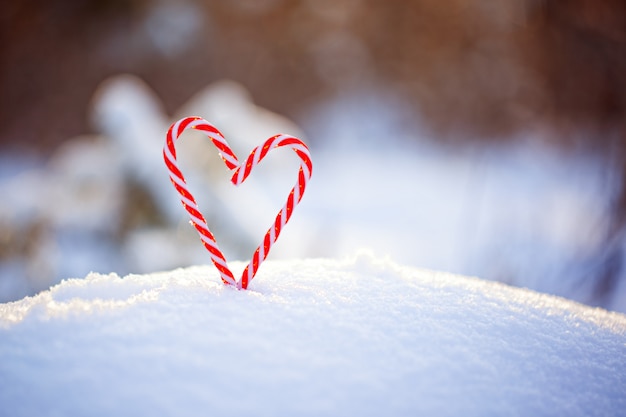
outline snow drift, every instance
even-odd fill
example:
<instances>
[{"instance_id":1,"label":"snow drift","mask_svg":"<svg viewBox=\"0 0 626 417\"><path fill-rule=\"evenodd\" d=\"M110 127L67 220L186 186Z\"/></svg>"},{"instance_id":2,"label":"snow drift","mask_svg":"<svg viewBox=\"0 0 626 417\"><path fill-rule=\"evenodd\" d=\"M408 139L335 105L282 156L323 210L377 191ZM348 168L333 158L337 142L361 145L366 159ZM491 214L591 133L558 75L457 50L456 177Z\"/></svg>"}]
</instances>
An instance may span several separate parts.
<instances>
[{"instance_id":1,"label":"snow drift","mask_svg":"<svg viewBox=\"0 0 626 417\"><path fill-rule=\"evenodd\" d=\"M247 292L223 286L214 267L199 266L147 275L126 276L91 274L84 279L69 279L39 295L0 306L0 414L13 416L80 415L200 415L204 416L267 415L402 416L566 415L570 416L621 415L626 407L626 316L551 296L482 280L405 267L364 254L345 260L267 261ZM233 263L235 274L245 263Z\"/></svg>"}]
</instances>

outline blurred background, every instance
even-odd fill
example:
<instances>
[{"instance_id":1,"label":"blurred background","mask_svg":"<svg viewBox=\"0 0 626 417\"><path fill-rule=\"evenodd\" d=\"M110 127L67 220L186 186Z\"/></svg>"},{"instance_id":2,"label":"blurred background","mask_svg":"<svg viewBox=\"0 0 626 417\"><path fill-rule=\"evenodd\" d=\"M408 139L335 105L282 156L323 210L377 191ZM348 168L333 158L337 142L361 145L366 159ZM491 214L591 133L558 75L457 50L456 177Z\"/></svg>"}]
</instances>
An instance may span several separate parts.
<instances>
[{"instance_id":1,"label":"blurred background","mask_svg":"<svg viewBox=\"0 0 626 417\"><path fill-rule=\"evenodd\" d=\"M383 1L347 0L25 0L0 4L0 302L12 301L45 289L64 278L85 276L89 272L143 273L210 261L169 183L161 152L167 126L178 118L195 114L206 118L222 130L241 158L263 139L280 132L302 136L313 152L314 174L306 195L270 258L342 257L365 247L404 264L471 275L559 295L626 313L625 229L626 223L626 3L622 0L449 0ZM247 260L295 181L295 158L277 156L236 194L226 185L227 172L209 144L191 137L180 142L183 170L227 258Z\"/></svg>"}]
</instances>

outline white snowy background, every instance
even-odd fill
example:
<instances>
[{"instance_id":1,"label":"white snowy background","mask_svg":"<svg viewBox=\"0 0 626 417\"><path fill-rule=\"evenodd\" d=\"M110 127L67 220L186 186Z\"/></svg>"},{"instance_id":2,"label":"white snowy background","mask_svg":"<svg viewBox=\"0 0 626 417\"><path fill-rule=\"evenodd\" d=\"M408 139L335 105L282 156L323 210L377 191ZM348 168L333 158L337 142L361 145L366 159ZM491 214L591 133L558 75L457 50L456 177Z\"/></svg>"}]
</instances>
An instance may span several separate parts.
<instances>
[{"instance_id":1,"label":"white snowy background","mask_svg":"<svg viewBox=\"0 0 626 417\"><path fill-rule=\"evenodd\" d=\"M216 82L195 95L173 115L166 115L155 93L138 78L124 74L104 82L94 95L90 117L98 134L69 139L48 162L19 155L3 155L0 173L0 226L6 243L0 266L0 301L16 300L50 287L64 278L82 277L90 272L145 273L210 262L183 210L162 161L161 150L168 125L186 115L201 115L221 129L241 159L265 138L281 131L299 136L310 143L314 164L313 177L295 217L271 252L271 259L348 256L361 247L408 265L470 275L546 292L624 312L626 308L626 281L620 275L618 288L605 300L593 298L597 262L604 247L611 214L609 204L617 183L607 159L557 151L546 146L540 132L529 132L508 146L443 148L420 131L419 119L407 127L402 98L380 91L346 93L311 108L302 118L301 126L257 106L245 88L231 81ZM208 139L190 132L178 144L182 168L228 260L248 259L295 181L297 158L279 151L271 154L246 184L236 190L228 181L228 173ZM302 130L315 134L309 141Z\"/></svg>"}]
</instances>

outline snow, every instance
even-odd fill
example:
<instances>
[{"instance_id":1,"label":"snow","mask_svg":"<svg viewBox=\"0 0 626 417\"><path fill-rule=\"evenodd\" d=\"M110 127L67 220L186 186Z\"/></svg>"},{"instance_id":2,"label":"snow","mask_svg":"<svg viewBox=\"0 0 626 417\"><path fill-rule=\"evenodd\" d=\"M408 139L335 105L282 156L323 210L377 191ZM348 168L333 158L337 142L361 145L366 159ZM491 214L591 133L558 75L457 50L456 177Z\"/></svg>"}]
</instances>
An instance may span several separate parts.
<instances>
[{"instance_id":1,"label":"snow","mask_svg":"<svg viewBox=\"0 0 626 417\"><path fill-rule=\"evenodd\" d=\"M214 416L261 415L396 416L408 415L451 416L518 415L619 416L626 407L626 316L555 297L484 280L403 266L368 252L342 259L267 260L247 292L223 286L214 267L196 266L171 271L123 277L93 273L82 279L69 279L36 296L0 305L0 414L13 416L92 415L210 415ZM240 272L246 263L234 262L230 267Z\"/></svg>"}]
</instances>

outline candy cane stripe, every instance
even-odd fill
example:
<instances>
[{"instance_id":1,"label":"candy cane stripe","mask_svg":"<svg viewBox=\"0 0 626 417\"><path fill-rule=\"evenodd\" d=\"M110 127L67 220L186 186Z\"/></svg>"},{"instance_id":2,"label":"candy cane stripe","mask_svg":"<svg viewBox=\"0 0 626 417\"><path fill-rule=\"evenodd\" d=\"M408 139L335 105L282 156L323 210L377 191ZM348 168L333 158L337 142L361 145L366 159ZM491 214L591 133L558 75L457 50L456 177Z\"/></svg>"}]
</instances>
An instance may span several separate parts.
<instances>
[{"instance_id":1,"label":"candy cane stripe","mask_svg":"<svg viewBox=\"0 0 626 417\"><path fill-rule=\"evenodd\" d=\"M261 264L267 257L272 246L278 238L282 229L290 218L296 205L300 202L305 190L312 171L312 163L308 147L298 138L288 135L281 134L273 136L252 151L244 162L240 163L221 132L207 121L199 117L186 117L172 124L167 132L165 144L163 150L163 157L170 174L170 179L175 189L180 195L181 203L190 216L191 222L198 233L203 244L209 253L213 264L217 269L224 284L246 289L256 274ZM288 195L286 203L278 213L272 225L267 231L261 243L254 252L251 260L244 270L240 280L236 281L231 271L228 267L226 259L218 246L214 236L210 231L204 217L200 211L195 199L188 189L185 178L177 165L177 160L175 144L185 130L192 128L204 132L217 149L220 156L229 170L233 171L231 181L235 186L243 183L254 169L265 157L271 150L285 146L290 147L301 160L296 183Z\"/></svg>"}]
</instances>

